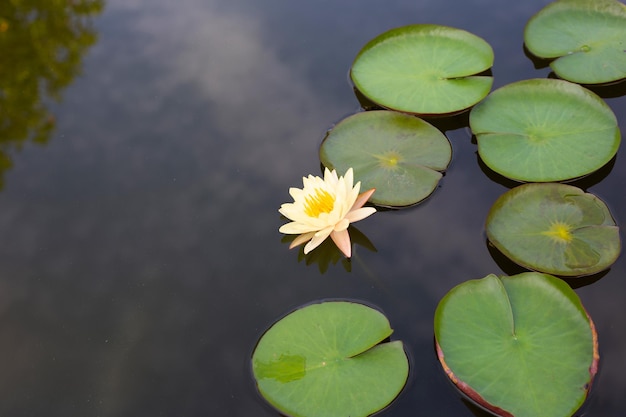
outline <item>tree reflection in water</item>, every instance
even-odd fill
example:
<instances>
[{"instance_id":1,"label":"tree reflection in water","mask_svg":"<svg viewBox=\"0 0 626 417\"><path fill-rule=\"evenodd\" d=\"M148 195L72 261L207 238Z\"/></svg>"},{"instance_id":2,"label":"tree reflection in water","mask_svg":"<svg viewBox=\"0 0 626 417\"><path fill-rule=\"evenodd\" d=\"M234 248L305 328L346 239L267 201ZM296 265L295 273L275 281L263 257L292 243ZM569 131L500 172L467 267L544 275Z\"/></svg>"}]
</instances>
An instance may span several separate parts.
<instances>
[{"instance_id":1,"label":"tree reflection in water","mask_svg":"<svg viewBox=\"0 0 626 417\"><path fill-rule=\"evenodd\" d=\"M92 19L104 9L104 0L2 0L0 4L0 93L0 190L3 185L3 173L12 167L11 154L29 141L39 144L46 144L55 126L55 118L47 108L46 103L60 100L62 90L69 85L81 69L82 56L97 40L97 35L92 26Z\"/></svg>"}]
</instances>

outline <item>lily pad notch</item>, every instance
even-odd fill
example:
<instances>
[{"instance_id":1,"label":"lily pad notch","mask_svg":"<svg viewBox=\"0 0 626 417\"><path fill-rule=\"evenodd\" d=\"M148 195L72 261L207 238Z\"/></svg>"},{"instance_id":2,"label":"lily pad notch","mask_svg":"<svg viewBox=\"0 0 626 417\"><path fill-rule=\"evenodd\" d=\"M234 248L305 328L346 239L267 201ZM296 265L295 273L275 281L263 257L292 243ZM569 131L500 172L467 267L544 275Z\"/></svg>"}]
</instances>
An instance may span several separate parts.
<instances>
[{"instance_id":1,"label":"lily pad notch","mask_svg":"<svg viewBox=\"0 0 626 417\"><path fill-rule=\"evenodd\" d=\"M259 393L266 401L283 414L295 417L343 416L366 417L386 407L397 397L404 387L408 378L409 362L401 341L387 341L393 331L386 317L378 310L357 302L340 300L318 302L297 309L272 325L260 339L252 355L252 369Z\"/></svg>"},{"instance_id":2,"label":"lily pad notch","mask_svg":"<svg viewBox=\"0 0 626 417\"><path fill-rule=\"evenodd\" d=\"M440 301L435 314L435 335L438 359L447 376L462 393L497 416L510 417L534 417L539 416L570 417L581 407L587 397L598 369L599 355L597 332L592 320L574 291L563 280L547 274L529 272L516 275L500 277L491 274L481 279L467 281L454 288Z\"/></svg>"}]
</instances>

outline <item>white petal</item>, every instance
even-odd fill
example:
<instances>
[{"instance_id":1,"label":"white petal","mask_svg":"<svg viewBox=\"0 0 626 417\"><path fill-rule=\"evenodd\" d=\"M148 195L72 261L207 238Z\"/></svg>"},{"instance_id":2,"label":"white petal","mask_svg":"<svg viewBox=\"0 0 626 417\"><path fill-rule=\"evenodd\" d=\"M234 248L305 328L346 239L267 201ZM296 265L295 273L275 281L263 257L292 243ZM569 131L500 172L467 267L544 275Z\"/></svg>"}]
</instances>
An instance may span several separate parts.
<instances>
[{"instance_id":1,"label":"white petal","mask_svg":"<svg viewBox=\"0 0 626 417\"><path fill-rule=\"evenodd\" d=\"M287 203L281 206L278 212L293 222L300 223L308 226L312 230L319 230L329 225L328 219L323 216L329 214L323 213L318 217L312 217L305 213L303 206L301 204Z\"/></svg>"},{"instance_id":2,"label":"white petal","mask_svg":"<svg viewBox=\"0 0 626 417\"><path fill-rule=\"evenodd\" d=\"M335 232L339 232L347 229L350 223L350 221L349 220L344 218L337 223L333 229Z\"/></svg>"},{"instance_id":3,"label":"white petal","mask_svg":"<svg viewBox=\"0 0 626 417\"><path fill-rule=\"evenodd\" d=\"M289 193L294 200L295 201L301 198L302 198L303 190L298 188L292 187L289 189Z\"/></svg>"},{"instance_id":4,"label":"white petal","mask_svg":"<svg viewBox=\"0 0 626 417\"><path fill-rule=\"evenodd\" d=\"M376 212L376 209L373 207L363 207L356 210L354 210L347 214L346 217L347 220L352 223L356 222L365 218Z\"/></svg>"},{"instance_id":5,"label":"white petal","mask_svg":"<svg viewBox=\"0 0 626 417\"><path fill-rule=\"evenodd\" d=\"M323 229L319 230L315 233L315 237L322 237L325 239L332 232L333 228L333 226L330 226Z\"/></svg>"},{"instance_id":6,"label":"white petal","mask_svg":"<svg viewBox=\"0 0 626 417\"><path fill-rule=\"evenodd\" d=\"M327 168L325 168L324 175L324 182L325 182L330 185L334 186L338 182L338 178L336 170L331 171Z\"/></svg>"},{"instance_id":7,"label":"white petal","mask_svg":"<svg viewBox=\"0 0 626 417\"><path fill-rule=\"evenodd\" d=\"M288 213L292 211L297 210L297 208L294 203L283 203L279 209L280 210L278 210L281 214L286 215L285 213Z\"/></svg>"},{"instance_id":8,"label":"white petal","mask_svg":"<svg viewBox=\"0 0 626 417\"><path fill-rule=\"evenodd\" d=\"M314 233L315 232L309 232L311 233L306 233L298 236L292 241L289 247L289 249L291 249L304 243L308 241L313 237Z\"/></svg>"},{"instance_id":9,"label":"white petal","mask_svg":"<svg viewBox=\"0 0 626 417\"><path fill-rule=\"evenodd\" d=\"M373 194L376 190L373 188L371 189L366 191L358 195L358 196L351 210L355 210L362 207L369 199Z\"/></svg>"},{"instance_id":10,"label":"white petal","mask_svg":"<svg viewBox=\"0 0 626 417\"><path fill-rule=\"evenodd\" d=\"M345 190L345 203L347 207L347 211L343 214L345 215L352 208L359 195L360 185L359 181L353 188L353 178L352 169L351 167L346 175Z\"/></svg>"},{"instance_id":11,"label":"white petal","mask_svg":"<svg viewBox=\"0 0 626 417\"><path fill-rule=\"evenodd\" d=\"M344 179L346 184L346 188L349 189L351 189L353 185L353 169L351 168L349 168L346 173L345 172Z\"/></svg>"},{"instance_id":12,"label":"white petal","mask_svg":"<svg viewBox=\"0 0 626 417\"><path fill-rule=\"evenodd\" d=\"M290 234L299 234L313 232L317 232L319 229L311 226L296 222L291 222L281 226L279 229L279 233Z\"/></svg>"},{"instance_id":13,"label":"white petal","mask_svg":"<svg viewBox=\"0 0 626 417\"><path fill-rule=\"evenodd\" d=\"M304 249L304 253L307 254L314 249L320 245L330 234L332 230L333 229L325 229L324 231L320 231L314 234L313 238L306 244Z\"/></svg>"},{"instance_id":14,"label":"white petal","mask_svg":"<svg viewBox=\"0 0 626 417\"><path fill-rule=\"evenodd\" d=\"M291 205L289 206L283 206L277 211L281 214L289 219L289 220L297 222L301 222L308 223L304 221L303 222L305 214L302 208L298 206Z\"/></svg>"},{"instance_id":15,"label":"white petal","mask_svg":"<svg viewBox=\"0 0 626 417\"><path fill-rule=\"evenodd\" d=\"M311 175L307 176L309 177L304 177L303 180L303 184L304 188L302 189L306 192L309 189L313 189L317 186L318 186L320 182L324 183L321 179L321 178Z\"/></svg>"},{"instance_id":16,"label":"white petal","mask_svg":"<svg viewBox=\"0 0 626 417\"><path fill-rule=\"evenodd\" d=\"M359 190L360 182L356 187L347 192L347 195L345 200L345 204L347 208L346 215L348 211L352 209L359 196Z\"/></svg>"}]
</instances>

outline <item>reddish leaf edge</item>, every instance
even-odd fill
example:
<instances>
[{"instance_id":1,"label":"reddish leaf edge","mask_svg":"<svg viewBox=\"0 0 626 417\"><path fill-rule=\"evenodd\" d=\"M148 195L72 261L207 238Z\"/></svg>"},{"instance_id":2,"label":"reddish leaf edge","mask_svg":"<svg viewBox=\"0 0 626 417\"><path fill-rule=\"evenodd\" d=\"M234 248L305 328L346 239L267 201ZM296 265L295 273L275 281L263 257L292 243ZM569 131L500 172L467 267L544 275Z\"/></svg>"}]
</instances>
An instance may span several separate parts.
<instances>
[{"instance_id":1,"label":"reddish leaf edge","mask_svg":"<svg viewBox=\"0 0 626 417\"><path fill-rule=\"evenodd\" d=\"M469 385L457 377L445 361L443 352L438 342L435 337L436 350L438 359L445 373L458 390L479 406L491 412L500 417L516 417L510 412L488 402L476 391ZM589 313L583 308L588 319L592 334L593 352L593 357L592 362L589 368L590 379L585 385L585 401L588 397L595 377L598 371L600 358L599 353L599 345L596 327Z\"/></svg>"}]
</instances>

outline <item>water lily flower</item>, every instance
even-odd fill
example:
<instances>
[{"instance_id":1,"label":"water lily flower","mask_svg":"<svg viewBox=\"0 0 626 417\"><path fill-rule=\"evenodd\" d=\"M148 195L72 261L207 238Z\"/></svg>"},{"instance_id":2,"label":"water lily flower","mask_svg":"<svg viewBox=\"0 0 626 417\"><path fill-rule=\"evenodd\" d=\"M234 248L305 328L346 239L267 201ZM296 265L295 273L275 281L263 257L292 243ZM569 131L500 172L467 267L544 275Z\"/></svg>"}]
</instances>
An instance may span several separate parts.
<instances>
[{"instance_id":1,"label":"water lily flower","mask_svg":"<svg viewBox=\"0 0 626 417\"><path fill-rule=\"evenodd\" d=\"M290 249L306 242L303 253L307 254L318 246L329 236L346 257L351 257L351 243L347 228L350 224L368 217L377 210L372 207L362 207L376 190L372 189L359 194L361 182L353 186L353 168L348 169L345 175L339 178L335 170L331 171L325 167L324 178L311 175L303 178L303 189L291 187L289 192L293 199L293 203L283 203L278 211L292 221L278 228L281 233L300 235L290 244Z\"/></svg>"}]
</instances>

